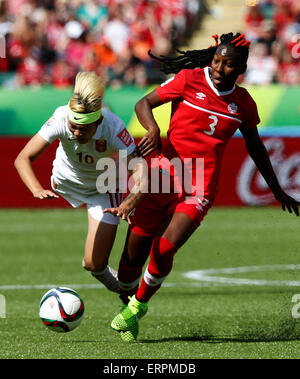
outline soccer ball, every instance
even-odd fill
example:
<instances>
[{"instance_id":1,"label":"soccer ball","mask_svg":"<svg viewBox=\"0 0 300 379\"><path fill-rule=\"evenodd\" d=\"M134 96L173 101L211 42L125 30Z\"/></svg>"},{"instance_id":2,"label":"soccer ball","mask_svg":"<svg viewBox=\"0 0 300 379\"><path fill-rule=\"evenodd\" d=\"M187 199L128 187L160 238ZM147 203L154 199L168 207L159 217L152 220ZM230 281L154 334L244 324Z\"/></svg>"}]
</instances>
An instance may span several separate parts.
<instances>
[{"instance_id":1,"label":"soccer ball","mask_svg":"<svg viewBox=\"0 0 300 379\"><path fill-rule=\"evenodd\" d=\"M78 293L71 288L63 287L56 287L58 288L53 288L44 294L40 302L39 309L39 316L46 327L55 332L68 332L74 330L79 325L83 318L84 312L84 304Z\"/></svg>"}]
</instances>

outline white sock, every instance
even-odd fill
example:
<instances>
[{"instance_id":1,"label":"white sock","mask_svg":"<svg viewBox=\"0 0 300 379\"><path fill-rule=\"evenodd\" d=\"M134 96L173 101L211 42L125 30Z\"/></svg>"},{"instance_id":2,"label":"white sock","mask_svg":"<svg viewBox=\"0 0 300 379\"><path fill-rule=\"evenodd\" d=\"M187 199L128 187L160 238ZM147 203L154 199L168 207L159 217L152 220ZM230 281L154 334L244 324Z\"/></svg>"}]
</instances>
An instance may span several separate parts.
<instances>
[{"instance_id":1,"label":"white sock","mask_svg":"<svg viewBox=\"0 0 300 379\"><path fill-rule=\"evenodd\" d=\"M107 266L103 271L95 272L91 272L91 273L94 277L101 276L106 273L107 270L109 270L109 266Z\"/></svg>"}]
</instances>

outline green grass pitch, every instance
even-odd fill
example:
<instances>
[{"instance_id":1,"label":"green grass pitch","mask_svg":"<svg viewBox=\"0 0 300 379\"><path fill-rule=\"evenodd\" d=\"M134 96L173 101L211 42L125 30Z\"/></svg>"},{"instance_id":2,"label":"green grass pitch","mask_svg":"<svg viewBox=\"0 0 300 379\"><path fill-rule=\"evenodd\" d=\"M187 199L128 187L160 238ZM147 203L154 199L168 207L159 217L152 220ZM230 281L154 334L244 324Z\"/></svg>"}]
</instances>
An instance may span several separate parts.
<instances>
[{"instance_id":1,"label":"green grass pitch","mask_svg":"<svg viewBox=\"0 0 300 379\"><path fill-rule=\"evenodd\" d=\"M6 318L0 318L0 358L62 358L151 359L254 358L299 358L300 342L300 318L292 317L293 295L300 293L300 244L299 219L278 208L216 208L211 210L201 226L186 244L176 255L173 270L160 290L150 301L148 314L140 323L139 341L130 345L122 343L118 335L109 328L110 322L121 306L118 296L100 287L93 287L97 282L81 267L87 224L86 210L0 210L1 263L0 268L0 293L6 297ZM49 331L38 318L38 306L41 297L51 286L71 286L78 291L85 303L85 316L80 326L70 333L60 334ZM122 221L109 263L116 268L125 237L127 225ZM211 272L206 271L207 278L188 279L183 274L189 271L215 269ZM234 268L225 273L223 268Z\"/></svg>"}]
</instances>

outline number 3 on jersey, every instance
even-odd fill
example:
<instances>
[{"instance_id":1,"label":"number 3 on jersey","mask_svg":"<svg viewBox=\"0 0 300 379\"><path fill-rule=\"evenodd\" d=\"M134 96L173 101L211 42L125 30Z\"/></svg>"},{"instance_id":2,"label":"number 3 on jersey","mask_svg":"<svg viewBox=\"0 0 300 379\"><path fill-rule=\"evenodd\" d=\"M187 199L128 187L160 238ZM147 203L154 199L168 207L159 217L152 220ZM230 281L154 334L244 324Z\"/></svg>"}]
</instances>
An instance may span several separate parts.
<instances>
[{"instance_id":1,"label":"number 3 on jersey","mask_svg":"<svg viewBox=\"0 0 300 379\"><path fill-rule=\"evenodd\" d=\"M210 130L208 131L204 131L205 134L209 135L213 135L213 134L215 130L215 126L217 125L218 121L218 120L217 116L211 115L209 116L208 117L208 118L214 120L209 124Z\"/></svg>"}]
</instances>

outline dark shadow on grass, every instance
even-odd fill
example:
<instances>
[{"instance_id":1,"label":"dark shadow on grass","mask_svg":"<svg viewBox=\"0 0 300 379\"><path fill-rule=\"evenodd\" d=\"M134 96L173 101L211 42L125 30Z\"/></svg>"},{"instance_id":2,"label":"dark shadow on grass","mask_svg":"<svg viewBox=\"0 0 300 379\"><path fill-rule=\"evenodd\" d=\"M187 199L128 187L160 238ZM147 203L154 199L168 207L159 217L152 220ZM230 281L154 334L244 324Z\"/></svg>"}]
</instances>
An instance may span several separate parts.
<instances>
[{"instance_id":1,"label":"dark shadow on grass","mask_svg":"<svg viewBox=\"0 0 300 379\"><path fill-rule=\"evenodd\" d=\"M98 343L102 341L100 339L96 340L97 339L89 340L79 340L73 339L71 340L62 340L58 343L62 344L79 343Z\"/></svg>"},{"instance_id":2,"label":"dark shadow on grass","mask_svg":"<svg viewBox=\"0 0 300 379\"><path fill-rule=\"evenodd\" d=\"M191 336L169 337L157 339L138 339L138 342L143 343L153 343L176 342L197 342L217 344L224 343L247 343L270 342L283 342L300 341L300 336L245 336L225 336L203 335L200 336L195 335ZM60 344L80 343L81 344L106 342L100 339L95 339L91 340L76 340L60 341Z\"/></svg>"},{"instance_id":3,"label":"dark shadow on grass","mask_svg":"<svg viewBox=\"0 0 300 379\"><path fill-rule=\"evenodd\" d=\"M261 322L259 324L251 322L251 320L240 323L240 332L235 335L227 335L219 336L209 330L209 328L203 329L193 333L189 336L179 336L157 339L148 339L140 340L140 342L147 343L156 343L169 342L184 341L206 343L216 344L227 343L248 343L271 342L283 342L300 341L299 327L295 320L287 320L283 319L272 326L274 327L270 330L270 324Z\"/></svg>"},{"instance_id":4,"label":"dark shadow on grass","mask_svg":"<svg viewBox=\"0 0 300 379\"><path fill-rule=\"evenodd\" d=\"M191 287L184 287L180 290L176 289L173 287L169 287L167 292L161 291L160 296L172 297L172 296L176 297L179 295L183 295L186 297L192 297L208 295L210 296L215 295L229 295L252 294L283 294L288 293L295 294L299 287L273 287L245 286L226 286L222 287L221 287L210 290L207 290L204 286L203 288ZM193 291L189 292L190 289L193 289ZM169 290L172 289L172 291Z\"/></svg>"},{"instance_id":5,"label":"dark shadow on grass","mask_svg":"<svg viewBox=\"0 0 300 379\"><path fill-rule=\"evenodd\" d=\"M261 338L257 337L248 337L242 338L237 336L237 337L200 336L186 336L182 337L172 337L159 339L153 340L155 339L149 339L139 340L139 342L144 343L153 343L176 342L181 342L179 341L188 342L196 342L217 344L224 343L247 343L270 342L283 342L300 341L300 336L288 337L286 338L278 336L270 337L265 337Z\"/></svg>"}]
</instances>

